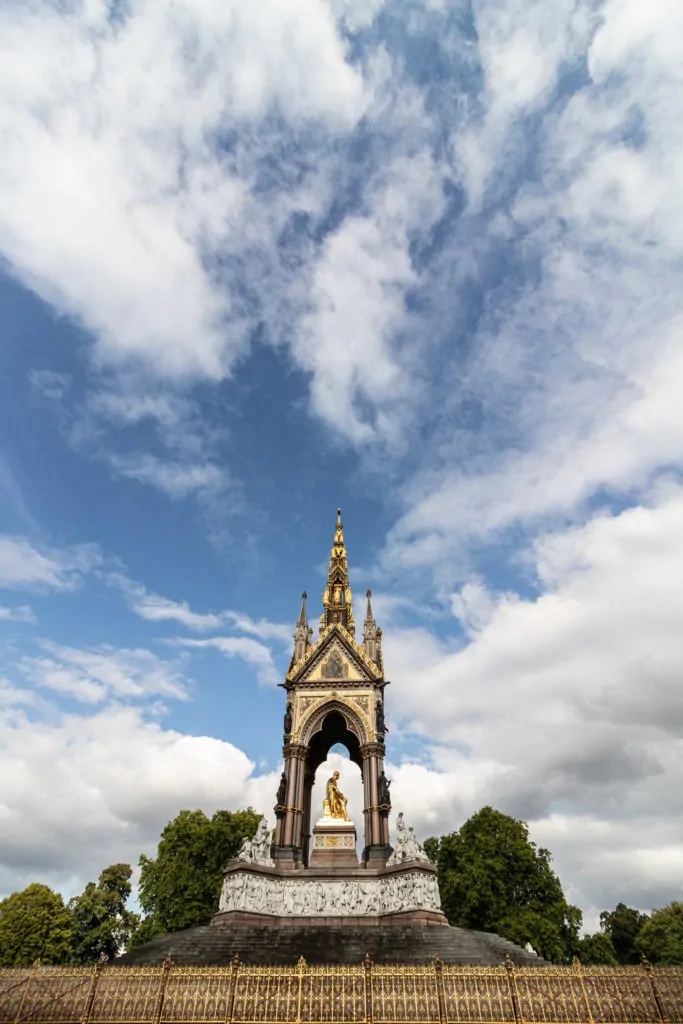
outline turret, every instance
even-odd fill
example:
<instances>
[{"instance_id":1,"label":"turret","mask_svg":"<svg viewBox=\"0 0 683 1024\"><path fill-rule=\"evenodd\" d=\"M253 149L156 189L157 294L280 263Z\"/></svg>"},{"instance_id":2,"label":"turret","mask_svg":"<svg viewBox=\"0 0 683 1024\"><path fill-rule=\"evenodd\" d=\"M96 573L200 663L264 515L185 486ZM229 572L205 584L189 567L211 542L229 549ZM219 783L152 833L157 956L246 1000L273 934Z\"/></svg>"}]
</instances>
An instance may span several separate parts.
<instances>
[{"instance_id":1,"label":"turret","mask_svg":"<svg viewBox=\"0 0 683 1024\"><path fill-rule=\"evenodd\" d=\"M306 608L307 594L304 590L302 594L302 603L299 618L295 627L294 640L294 650L292 660L292 664L298 663L305 655L307 650L311 643L312 631L308 625Z\"/></svg>"},{"instance_id":2,"label":"turret","mask_svg":"<svg viewBox=\"0 0 683 1024\"><path fill-rule=\"evenodd\" d=\"M355 636L355 625L352 606L352 592L349 584L348 563L341 518L341 509L337 509L337 521L329 565L327 587L323 595L323 603L324 609L320 622L321 631L333 623L339 623Z\"/></svg>"},{"instance_id":3,"label":"turret","mask_svg":"<svg viewBox=\"0 0 683 1024\"><path fill-rule=\"evenodd\" d=\"M376 622L373 615L371 603L371 592L369 589L366 594L367 600L367 604L366 615L364 623L364 630L363 641L366 655L371 662L378 663L378 630Z\"/></svg>"}]
</instances>

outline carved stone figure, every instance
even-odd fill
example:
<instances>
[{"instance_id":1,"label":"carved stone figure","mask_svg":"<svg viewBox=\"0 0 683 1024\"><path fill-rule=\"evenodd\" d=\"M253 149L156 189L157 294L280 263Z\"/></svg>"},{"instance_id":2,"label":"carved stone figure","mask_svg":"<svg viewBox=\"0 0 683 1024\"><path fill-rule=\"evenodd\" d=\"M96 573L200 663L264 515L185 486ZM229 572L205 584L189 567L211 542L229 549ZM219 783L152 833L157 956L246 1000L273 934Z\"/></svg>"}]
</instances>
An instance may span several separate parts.
<instances>
[{"instance_id":1,"label":"carved stone figure","mask_svg":"<svg viewBox=\"0 0 683 1024\"><path fill-rule=\"evenodd\" d=\"M245 838L240 847L237 855L237 859L249 862L272 866L273 862L270 856L270 850L271 836L266 821L262 818L252 839Z\"/></svg>"},{"instance_id":2,"label":"carved stone figure","mask_svg":"<svg viewBox=\"0 0 683 1024\"><path fill-rule=\"evenodd\" d=\"M383 702L378 702L375 709L376 713L376 732L378 736L383 736L388 731L385 724L384 711Z\"/></svg>"},{"instance_id":3,"label":"carved stone figure","mask_svg":"<svg viewBox=\"0 0 683 1024\"><path fill-rule=\"evenodd\" d=\"M384 771L382 770L378 779L378 802L380 806L385 805L391 806L390 793L390 782L387 778Z\"/></svg>"},{"instance_id":4,"label":"carved stone figure","mask_svg":"<svg viewBox=\"0 0 683 1024\"><path fill-rule=\"evenodd\" d=\"M286 710L284 718L283 726L283 730L286 736L287 735L291 734L292 730L293 721L291 704L288 703L286 706Z\"/></svg>"},{"instance_id":5,"label":"carved stone figure","mask_svg":"<svg viewBox=\"0 0 683 1024\"><path fill-rule=\"evenodd\" d=\"M415 836L412 827L406 827L402 811L397 816L395 847L394 851L386 863L390 865L397 864L409 860L428 861L428 858L422 846Z\"/></svg>"},{"instance_id":6,"label":"carved stone figure","mask_svg":"<svg viewBox=\"0 0 683 1024\"><path fill-rule=\"evenodd\" d=\"M277 805L284 806L286 795L287 781L285 772L283 770L277 792L276 799Z\"/></svg>"},{"instance_id":7,"label":"carved stone figure","mask_svg":"<svg viewBox=\"0 0 683 1024\"><path fill-rule=\"evenodd\" d=\"M335 771L332 776L328 781L326 787L326 799L323 803L324 816L339 820L350 821L346 812L347 800L341 792L338 786L339 772Z\"/></svg>"}]
</instances>

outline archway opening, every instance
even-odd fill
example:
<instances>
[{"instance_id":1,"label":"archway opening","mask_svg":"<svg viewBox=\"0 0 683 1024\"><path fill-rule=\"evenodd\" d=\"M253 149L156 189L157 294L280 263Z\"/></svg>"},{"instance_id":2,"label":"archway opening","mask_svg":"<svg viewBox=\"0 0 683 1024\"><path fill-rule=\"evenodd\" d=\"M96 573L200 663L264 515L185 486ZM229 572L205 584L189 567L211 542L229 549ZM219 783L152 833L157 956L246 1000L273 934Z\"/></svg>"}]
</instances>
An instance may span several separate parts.
<instances>
[{"instance_id":1,"label":"archway opening","mask_svg":"<svg viewBox=\"0 0 683 1024\"><path fill-rule=\"evenodd\" d=\"M323 720L321 729L314 733L309 742L308 765L309 771L315 773L320 765L327 757L329 751L334 745L345 747L348 752L349 758L361 768L362 762L359 739L348 727L344 717L339 711L333 710L327 714Z\"/></svg>"},{"instance_id":2,"label":"archway opening","mask_svg":"<svg viewBox=\"0 0 683 1024\"><path fill-rule=\"evenodd\" d=\"M322 815L327 781L334 771L340 771L339 783L340 788L348 800L347 813L356 826L357 833L363 837L363 808L362 759L359 739L349 728L343 715L338 710L331 710L322 721L321 728L310 738L307 763L308 774L313 783L310 792L310 830ZM304 863L308 863L309 849L304 850Z\"/></svg>"}]
</instances>

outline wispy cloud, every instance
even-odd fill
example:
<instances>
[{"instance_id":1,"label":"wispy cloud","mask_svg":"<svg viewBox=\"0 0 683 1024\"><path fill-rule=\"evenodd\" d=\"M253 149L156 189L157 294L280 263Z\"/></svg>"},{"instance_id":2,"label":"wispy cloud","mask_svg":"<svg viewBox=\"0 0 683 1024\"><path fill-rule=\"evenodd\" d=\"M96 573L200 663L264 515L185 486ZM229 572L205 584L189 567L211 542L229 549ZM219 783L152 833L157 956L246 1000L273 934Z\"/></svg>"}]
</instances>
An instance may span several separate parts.
<instances>
[{"instance_id":1,"label":"wispy cloud","mask_svg":"<svg viewBox=\"0 0 683 1024\"><path fill-rule=\"evenodd\" d=\"M116 471L122 476L153 486L162 491L172 498L182 498L190 494L197 492L203 495L219 493L226 485L228 478L224 469L212 463L198 464L161 459L149 454L141 454L129 456L111 455L109 461Z\"/></svg>"},{"instance_id":2,"label":"wispy cloud","mask_svg":"<svg viewBox=\"0 0 683 1024\"><path fill-rule=\"evenodd\" d=\"M39 548L23 537L0 535L0 586L10 589L61 590L74 589L91 570L101 562L101 555L97 546L86 544L64 549Z\"/></svg>"},{"instance_id":3,"label":"wispy cloud","mask_svg":"<svg viewBox=\"0 0 683 1024\"><path fill-rule=\"evenodd\" d=\"M252 156L244 146L233 152L218 143L229 124L253 125L277 111L301 126L312 120L332 130L350 128L363 112L365 101L362 77L348 62L328 4L314 0L291 9L271 0L253 9L236 0L217 7L202 5L179 9L171 3L140 0L113 19L109 7L75 6L60 11L43 1L28 9L4 7L0 23L4 72L0 101L7 132L2 175L3 191L9 196L0 223L4 252L15 272L58 307L81 319L97 334L100 358L118 364L144 361L162 374L224 377L245 346L247 326L239 297L223 287L213 265L218 256L237 255L251 246L247 224L259 232L269 225L261 212L262 196L250 195Z\"/></svg>"},{"instance_id":4,"label":"wispy cloud","mask_svg":"<svg viewBox=\"0 0 683 1024\"><path fill-rule=\"evenodd\" d=\"M32 608L26 605L11 607L0 605L0 621L13 622L36 623L36 618Z\"/></svg>"},{"instance_id":5,"label":"wispy cloud","mask_svg":"<svg viewBox=\"0 0 683 1024\"><path fill-rule=\"evenodd\" d=\"M177 667L161 659L147 649L118 649L108 645L84 649L58 644L49 640L42 640L41 645L48 657L24 657L19 665L25 678L34 685L86 704L99 704L108 699L137 699L157 696L187 699L186 683Z\"/></svg>"},{"instance_id":6,"label":"wispy cloud","mask_svg":"<svg viewBox=\"0 0 683 1024\"><path fill-rule=\"evenodd\" d=\"M274 623L264 619L254 620L244 613L228 609L215 612L195 612L186 601L177 601L148 592L145 587L120 573L111 573L108 577L109 583L122 591L133 611L147 621L174 621L192 630L203 632L229 626L244 633L253 635L265 640L278 640L289 643L291 639L292 627L287 625Z\"/></svg>"},{"instance_id":7,"label":"wispy cloud","mask_svg":"<svg viewBox=\"0 0 683 1024\"><path fill-rule=\"evenodd\" d=\"M173 643L191 649L213 649L230 658L237 656L255 668L260 683L267 684L274 684L281 681L282 676L275 665L271 651L266 645L247 637L232 637L220 636L200 640L183 638L176 638Z\"/></svg>"}]
</instances>

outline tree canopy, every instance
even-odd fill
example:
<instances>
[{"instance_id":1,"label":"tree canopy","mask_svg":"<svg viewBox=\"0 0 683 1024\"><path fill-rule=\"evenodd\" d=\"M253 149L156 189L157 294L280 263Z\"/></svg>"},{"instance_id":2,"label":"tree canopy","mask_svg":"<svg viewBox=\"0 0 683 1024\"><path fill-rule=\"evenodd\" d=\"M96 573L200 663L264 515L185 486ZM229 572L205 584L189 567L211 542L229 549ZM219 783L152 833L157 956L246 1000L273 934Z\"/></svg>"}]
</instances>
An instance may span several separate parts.
<instances>
[{"instance_id":1,"label":"tree canopy","mask_svg":"<svg viewBox=\"0 0 683 1024\"><path fill-rule=\"evenodd\" d=\"M586 935L577 943L576 954L583 965L602 965L615 966L619 964L610 936L604 932L600 931L591 935Z\"/></svg>"},{"instance_id":2,"label":"tree canopy","mask_svg":"<svg viewBox=\"0 0 683 1024\"><path fill-rule=\"evenodd\" d=\"M486 806L464 823L460 830L441 837L435 849L430 845L430 854L435 853L443 910L451 924L467 928L495 932L523 946L529 942L539 955L556 963L570 959L576 948L582 915L580 910L567 902L559 880L551 868L549 851L535 846L529 839L527 824Z\"/></svg>"},{"instance_id":3,"label":"tree canopy","mask_svg":"<svg viewBox=\"0 0 683 1024\"><path fill-rule=\"evenodd\" d=\"M28 887L9 896L0 902L0 967L32 965L37 959L46 964L68 963L72 952L73 928L71 916L61 896L45 885L33 882Z\"/></svg>"},{"instance_id":4,"label":"tree canopy","mask_svg":"<svg viewBox=\"0 0 683 1024\"><path fill-rule=\"evenodd\" d=\"M636 941L638 951L646 956L651 962L672 965L683 964L683 902L673 902L666 906L653 911L650 917L643 923Z\"/></svg>"},{"instance_id":5,"label":"tree canopy","mask_svg":"<svg viewBox=\"0 0 683 1024\"><path fill-rule=\"evenodd\" d=\"M74 929L72 962L83 964L96 962L102 954L111 960L127 945L132 934L139 922L138 916L126 909L126 904L131 894L131 883L132 868L127 864L119 863L102 870L97 884L89 882L81 895L72 899L68 906Z\"/></svg>"},{"instance_id":6,"label":"tree canopy","mask_svg":"<svg viewBox=\"0 0 683 1024\"><path fill-rule=\"evenodd\" d=\"M155 858L140 857L141 872L139 890L139 903L149 917L143 924L147 936L206 924L217 910L225 863L235 856L243 839L254 835L261 816L252 809L237 812L217 811L210 819L201 811L182 810L163 830ZM136 935L132 944L139 943Z\"/></svg>"},{"instance_id":7,"label":"tree canopy","mask_svg":"<svg viewBox=\"0 0 683 1024\"><path fill-rule=\"evenodd\" d=\"M600 926L602 931L608 935L611 940L618 963L626 965L631 964L637 964L640 960L640 954L636 945L636 941L643 925L649 920L648 915L631 908L620 902L613 911L600 913Z\"/></svg>"}]
</instances>

